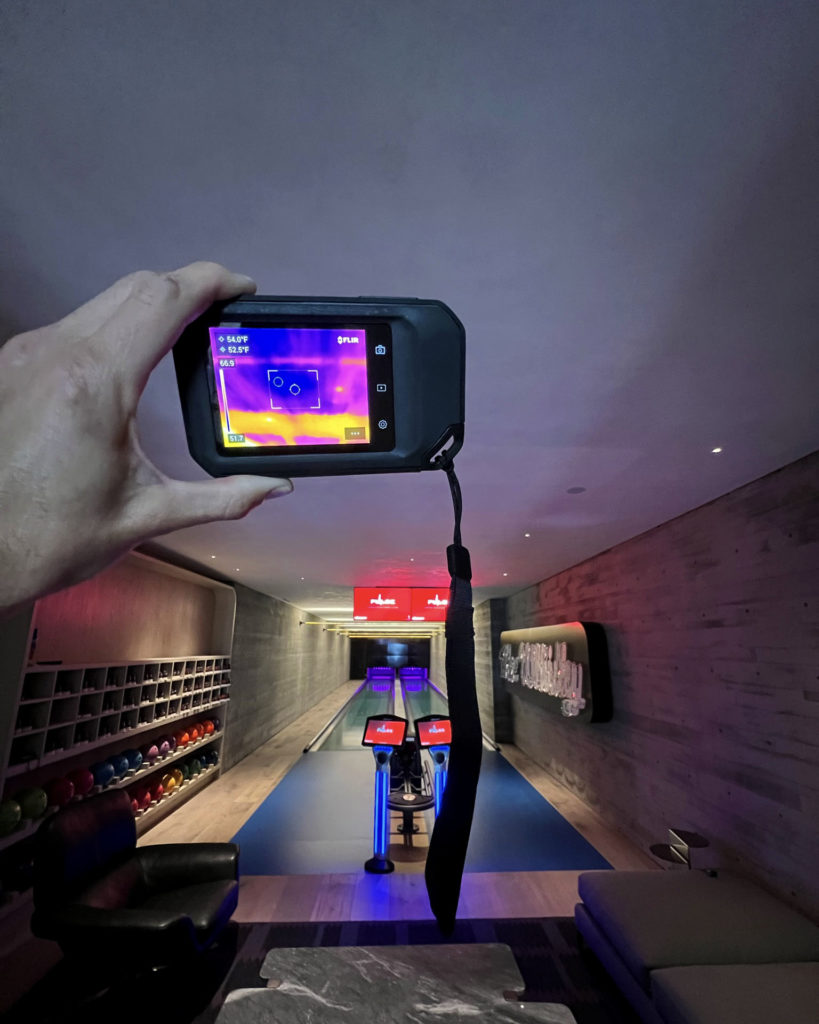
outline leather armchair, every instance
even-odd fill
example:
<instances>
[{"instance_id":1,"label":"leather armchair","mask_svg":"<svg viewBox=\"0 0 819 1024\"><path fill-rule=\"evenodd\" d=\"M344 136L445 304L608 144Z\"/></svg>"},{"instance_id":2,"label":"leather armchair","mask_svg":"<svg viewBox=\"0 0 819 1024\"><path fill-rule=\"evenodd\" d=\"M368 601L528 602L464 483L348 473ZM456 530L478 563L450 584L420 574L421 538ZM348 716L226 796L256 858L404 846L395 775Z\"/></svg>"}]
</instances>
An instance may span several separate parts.
<instances>
[{"instance_id":1,"label":"leather armchair","mask_svg":"<svg viewBox=\"0 0 819 1024\"><path fill-rule=\"evenodd\" d=\"M34 867L34 913L31 926L36 936L56 940L67 957L79 956L84 962L128 964L130 968L176 964L211 947L233 913L238 901L238 846L229 843L176 844L136 847L136 830L128 796L124 790L113 790L61 809L41 825L35 840Z\"/></svg>"}]
</instances>

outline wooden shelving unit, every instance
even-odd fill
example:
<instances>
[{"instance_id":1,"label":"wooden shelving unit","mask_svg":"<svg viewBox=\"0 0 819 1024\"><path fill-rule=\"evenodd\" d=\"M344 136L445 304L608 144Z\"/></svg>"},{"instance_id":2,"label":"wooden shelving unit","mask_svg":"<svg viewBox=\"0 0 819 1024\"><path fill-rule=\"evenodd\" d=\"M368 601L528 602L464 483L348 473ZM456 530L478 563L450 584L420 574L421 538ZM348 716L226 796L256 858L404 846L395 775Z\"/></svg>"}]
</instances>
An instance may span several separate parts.
<instances>
[{"instance_id":1,"label":"wooden shelving unit","mask_svg":"<svg viewBox=\"0 0 819 1024\"><path fill-rule=\"evenodd\" d=\"M113 569L71 589L45 599L12 620L0 634L0 788L4 800L29 787L46 787L51 781L134 748L143 749L193 723L216 719L214 731L110 782L106 788L152 787L156 777L200 754L216 755L215 764L200 764L196 773L136 815L138 833L143 833L218 777L231 687L230 663L236 596L232 587L142 555L131 554ZM0 839L0 872L17 846L21 854L41 820L23 820L13 833Z\"/></svg>"}]
</instances>

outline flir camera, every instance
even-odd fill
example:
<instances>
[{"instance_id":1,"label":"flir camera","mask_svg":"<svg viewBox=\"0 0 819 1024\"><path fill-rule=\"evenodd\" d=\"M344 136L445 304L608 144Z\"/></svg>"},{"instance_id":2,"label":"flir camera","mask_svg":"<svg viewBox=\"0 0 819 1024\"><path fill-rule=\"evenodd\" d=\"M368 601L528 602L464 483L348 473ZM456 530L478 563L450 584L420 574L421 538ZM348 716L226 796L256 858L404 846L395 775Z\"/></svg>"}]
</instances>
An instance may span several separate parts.
<instances>
[{"instance_id":1,"label":"flir camera","mask_svg":"<svg viewBox=\"0 0 819 1024\"><path fill-rule=\"evenodd\" d=\"M465 342L464 327L448 307L437 300L361 298L300 298L249 296L213 306L185 329L173 351L189 449L194 459L213 477L241 473L290 477L416 471L436 468L434 458L444 449L453 457L463 443Z\"/></svg>"}]
</instances>

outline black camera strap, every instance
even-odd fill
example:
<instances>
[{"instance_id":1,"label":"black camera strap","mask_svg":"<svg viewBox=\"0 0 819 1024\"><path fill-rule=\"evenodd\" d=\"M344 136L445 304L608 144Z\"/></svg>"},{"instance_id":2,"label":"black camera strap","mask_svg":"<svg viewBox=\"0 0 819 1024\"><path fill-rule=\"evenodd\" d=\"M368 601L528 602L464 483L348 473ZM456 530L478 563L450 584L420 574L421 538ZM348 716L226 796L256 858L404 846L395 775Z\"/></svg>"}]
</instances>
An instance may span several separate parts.
<instances>
[{"instance_id":1,"label":"black camera strap","mask_svg":"<svg viewBox=\"0 0 819 1024\"><path fill-rule=\"evenodd\" d=\"M454 928L473 814L482 753L482 735L476 692L474 657L474 638L470 555L461 542L461 493L451 456L445 451L436 461L447 474L452 494L455 517L454 543L447 548L448 569L451 577L450 596L446 618L446 674L449 711L452 729L447 782L430 841L425 871L425 879L431 908L444 935L450 935Z\"/></svg>"}]
</instances>

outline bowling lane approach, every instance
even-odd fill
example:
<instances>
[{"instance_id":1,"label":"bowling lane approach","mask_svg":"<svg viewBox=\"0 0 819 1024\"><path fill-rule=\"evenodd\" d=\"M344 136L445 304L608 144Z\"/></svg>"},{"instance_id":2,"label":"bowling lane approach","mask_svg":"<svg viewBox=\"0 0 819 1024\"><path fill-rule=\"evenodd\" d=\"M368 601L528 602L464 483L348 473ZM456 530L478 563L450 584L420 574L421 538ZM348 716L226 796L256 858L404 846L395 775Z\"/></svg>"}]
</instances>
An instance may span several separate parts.
<instances>
[{"instance_id":1,"label":"bowling lane approach","mask_svg":"<svg viewBox=\"0 0 819 1024\"><path fill-rule=\"evenodd\" d=\"M374 765L372 750L361 746L367 717L393 713L409 720L408 736L414 735L414 720L430 715L448 715L447 697L428 679L426 670L403 670L398 680L393 669L370 669L360 688L320 732L281 782L277 785L233 839L240 844L243 874L251 875L329 874L361 872L373 849ZM486 740L466 866L467 871L497 871L584 870L611 867L575 829L523 778L490 741ZM396 860L396 870L423 870L423 855L401 863L403 838L396 833L402 815L394 814L389 858ZM431 812L423 812L426 832L432 827Z\"/></svg>"}]
</instances>

